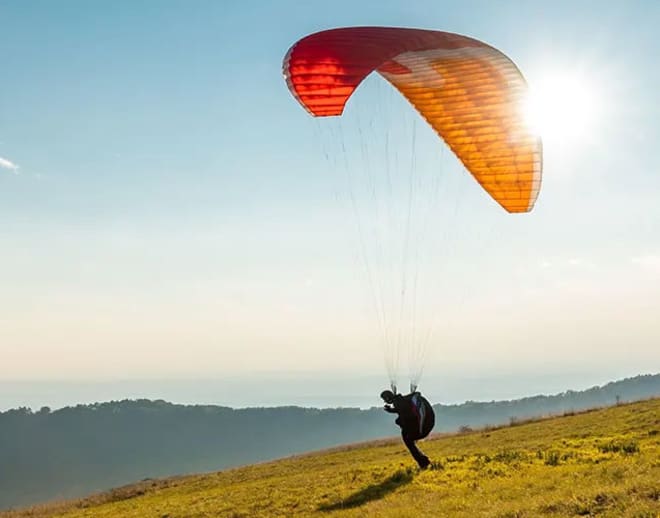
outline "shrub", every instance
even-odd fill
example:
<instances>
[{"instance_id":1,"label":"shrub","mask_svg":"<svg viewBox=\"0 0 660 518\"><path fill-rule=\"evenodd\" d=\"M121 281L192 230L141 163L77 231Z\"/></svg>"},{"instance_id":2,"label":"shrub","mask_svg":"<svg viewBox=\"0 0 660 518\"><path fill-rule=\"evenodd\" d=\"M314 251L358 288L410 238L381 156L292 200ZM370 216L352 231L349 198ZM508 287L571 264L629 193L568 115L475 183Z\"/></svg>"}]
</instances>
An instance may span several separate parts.
<instances>
[{"instance_id":1,"label":"shrub","mask_svg":"<svg viewBox=\"0 0 660 518\"><path fill-rule=\"evenodd\" d=\"M599 451L603 453L614 453L633 454L639 452L639 446L637 442L631 439L624 441L611 441L608 443L598 446Z\"/></svg>"},{"instance_id":2,"label":"shrub","mask_svg":"<svg viewBox=\"0 0 660 518\"><path fill-rule=\"evenodd\" d=\"M552 451L546 452L544 464L547 465L551 466L555 466L559 465L560 461L560 453L557 451Z\"/></svg>"},{"instance_id":3,"label":"shrub","mask_svg":"<svg viewBox=\"0 0 660 518\"><path fill-rule=\"evenodd\" d=\"M495 455L492 459L499 462L508 463L519 460L523 460L526 456L522 453L514 450L502 450Z\"/></svg>"}]
</instances>

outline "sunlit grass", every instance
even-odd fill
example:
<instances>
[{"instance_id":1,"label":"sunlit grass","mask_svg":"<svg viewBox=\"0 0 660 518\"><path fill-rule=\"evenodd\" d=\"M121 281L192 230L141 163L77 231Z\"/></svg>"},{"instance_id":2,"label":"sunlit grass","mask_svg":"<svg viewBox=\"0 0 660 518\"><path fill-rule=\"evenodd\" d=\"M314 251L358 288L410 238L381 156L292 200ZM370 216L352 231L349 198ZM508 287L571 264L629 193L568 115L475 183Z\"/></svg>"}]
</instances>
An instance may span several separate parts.
<instances>
[{"instance_id":1,"label":"sunlit grass","mask_svg":"<svg viewBox=\"0 0 660 518\"><path fill-rule=\"evenodd\" d=\"M86 500L0 516L135 517L206 517L219 516L236 518L310 516L385 517L528 517L595 516L657 518L660 514L660 399L507 427L437 437L423 442L423 449L434 461L430 469L419 471L398 440L334 450L211 474L160 481L149 481Z\"/></svg>"}]
</instances>

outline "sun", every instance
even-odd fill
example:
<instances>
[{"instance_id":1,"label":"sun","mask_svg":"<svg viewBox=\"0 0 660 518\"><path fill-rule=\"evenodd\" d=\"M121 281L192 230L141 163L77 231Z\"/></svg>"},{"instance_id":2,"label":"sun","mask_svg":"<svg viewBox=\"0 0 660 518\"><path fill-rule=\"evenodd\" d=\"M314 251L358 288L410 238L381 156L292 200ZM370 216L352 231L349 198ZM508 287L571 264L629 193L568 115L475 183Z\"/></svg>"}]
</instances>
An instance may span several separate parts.
<instances>
[{"instance_id":1,"label":"sun","mask_svg":"<svg viewBox=\"0 0 660 518\"><path fill-rule=\"evenodd\" d=\"M523 114L525 121L532 132L540 136L546 143L566 146L586 140L596 125L600 110L599 96L596 88L589 83L589 79L576 72L566 71L552 71L530 79L528 95L523 106Z\"/></svg>"}]
</instances>

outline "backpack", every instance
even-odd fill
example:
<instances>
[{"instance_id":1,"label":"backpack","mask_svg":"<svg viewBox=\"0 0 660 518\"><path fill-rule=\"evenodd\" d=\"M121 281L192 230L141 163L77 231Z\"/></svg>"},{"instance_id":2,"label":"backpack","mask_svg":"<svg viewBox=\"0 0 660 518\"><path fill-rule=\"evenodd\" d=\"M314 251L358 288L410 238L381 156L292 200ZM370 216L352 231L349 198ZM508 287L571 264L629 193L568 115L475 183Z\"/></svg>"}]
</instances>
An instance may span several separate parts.
<instances>
[{"instance_id":1,"label":"backpack","mask_svg":"<svg viewBox=\"0 0 660 518\"><path fill-rule=\"evenodd\" d=\"M410 396L412 411L416 418L417 422L417 426L416 433L417 439L421 439L427 437L433 428L435 423L435 415L431 403L418 392L414 392Z\"/></svg>"}]
</instances>

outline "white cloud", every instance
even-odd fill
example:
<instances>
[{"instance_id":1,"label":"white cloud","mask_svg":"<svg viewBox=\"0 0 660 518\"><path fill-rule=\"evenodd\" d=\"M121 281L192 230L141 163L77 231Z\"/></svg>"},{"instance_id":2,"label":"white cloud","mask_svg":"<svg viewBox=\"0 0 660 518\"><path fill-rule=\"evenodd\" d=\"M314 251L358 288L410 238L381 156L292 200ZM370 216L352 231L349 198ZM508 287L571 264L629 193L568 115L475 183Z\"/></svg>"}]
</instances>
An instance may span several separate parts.
<instances>
[{"instance_id":1,"label":"white cloud","mask_svg":"<svg viewBox=\"0 0 660 518\"><path fill-rule=\"evenodd\" d=\"M10 161L10 160L0 157L0 168L8 170L16 173L18 171L19 167L19 166Z\"/></svg>"}]
</instances>

